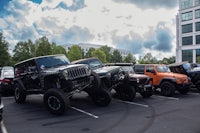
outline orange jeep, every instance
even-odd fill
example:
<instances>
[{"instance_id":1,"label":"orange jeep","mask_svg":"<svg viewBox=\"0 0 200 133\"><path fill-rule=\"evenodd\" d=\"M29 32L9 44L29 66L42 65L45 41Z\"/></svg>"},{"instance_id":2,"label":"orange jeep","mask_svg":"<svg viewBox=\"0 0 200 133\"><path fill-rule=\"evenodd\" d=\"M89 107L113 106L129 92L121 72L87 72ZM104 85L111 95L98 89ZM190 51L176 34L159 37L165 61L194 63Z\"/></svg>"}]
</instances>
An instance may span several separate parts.
<instances>
[{"instance_id":1,"label":"orange jeep","mask_svg":"<svg viewBox=\"0 0 200 133\"><path fill-rule=\"evenodd\" d=\"M136 64L134 67L135 72L139 74L143 74L147 75L153 79L152 85L153 85L155 89L160 88L161 90L161 94L165 96L173 96L176 90L177 90L182 94L186 94L190 89L190 78L183 74L174 73L170 72L169 68L165 65L157 64Z\"/></svg>"}]
</instances>

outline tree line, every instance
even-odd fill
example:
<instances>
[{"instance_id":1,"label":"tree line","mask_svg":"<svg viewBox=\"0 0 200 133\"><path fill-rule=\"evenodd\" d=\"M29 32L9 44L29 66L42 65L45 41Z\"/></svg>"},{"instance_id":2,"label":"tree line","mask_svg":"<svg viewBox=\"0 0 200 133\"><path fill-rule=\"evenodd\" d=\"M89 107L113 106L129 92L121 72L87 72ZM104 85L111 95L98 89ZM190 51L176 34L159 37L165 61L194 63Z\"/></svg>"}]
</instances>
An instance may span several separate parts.
<instances>
[{"instance_id":1,"label":"tree line","mask_svg":"<svg viewBox=\"0 0 200 133\"><path fill-rule=\"evenodd\" d=\"M144 57L139 59L140 60L136 60L135 56L129 53L126 57L122 58L122 56L119 51L120 50L114 49L116 50L111 50L111 48L106 45L103 46L97 49L91 48L89 48L89 50L85 52L80 46L76 45L72 45L68 51L63 47L53 42L49 42L48 38L46 37L45 36L35 40L34 42L30 40L24 41L19 41L15 46L12 52L12 54L10 54L9 49L9 44L4 38L2 33L0 33L0 66L13 65L18 62L31 58L35 57L40 56L55 54L64 54L68 57L70 61L72 61L85 58L93 57L97 57L104 63L127 62L125 63L135 63L137 62L142 64L159 63L169 64L175 62L175 57L173 56L169 58L163 58L162 60L158 60L149 53L147 53Z\"/></svg>"}]
</instances>

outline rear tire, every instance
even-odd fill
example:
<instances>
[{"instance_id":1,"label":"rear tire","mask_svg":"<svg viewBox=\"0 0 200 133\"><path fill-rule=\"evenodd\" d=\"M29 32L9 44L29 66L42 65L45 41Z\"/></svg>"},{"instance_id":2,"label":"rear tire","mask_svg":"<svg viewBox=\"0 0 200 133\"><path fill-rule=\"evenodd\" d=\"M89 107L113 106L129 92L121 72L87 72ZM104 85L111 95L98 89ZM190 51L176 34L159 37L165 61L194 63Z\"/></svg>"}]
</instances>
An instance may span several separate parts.
<instances>
[{"instance_id":1,"label":"rear tire","mask_svg":"<svg viewBox=\"0 0 200 133\"><path fill-rule=\"evenodd\" d=\"M164 96L169 96L167 97L172 96L175 94L175 89L176 89L174 84L170 82L166 81L167 82L163 82L160 87L161 89L161 94Z\"/></svg>"},{"instance_id":2,"label":"rear tire","mask_svg":"<svg viewBox=\"0 0 200 133\"><path fill-rule=\"evenodd\" d=\"M14 90L15 94L16 95L14 95L16 103L24 103L26 99L26 92L17 82L15 85L15 92Z\"/></svg>"},{"instance_id":3,"label":"rear tire","mask_svg":"<svg viewBox=\"0 0 200 133\"><path fill-rule=\"evenodd\" d=\"M121 85L120 85L116 88L117 96L119 96L120 99L124 101L133 101L134 97L135 99L136 94L136 90L134 86L128 84L128 85L123 84Z\"/></svg>"},{"instance_id":4,"label":"rear tire","mask_svg":"<svg viewBox=\"0 0 200 133\"><path fill-rule=\"evenodd\" d=\"M153 95L153 91L152 90L150 91L151 90L147 91L140 92L140 95L144 98L148 98L152 96Z\"/></svg>"},{"instance_id":5,"label":"rear tire","mask_svg":"<svg viewBox=\"0 0 200 133\"><path fill-rule=\"evenodd\" d=\"M54 89L49 89L49 91L48 89L44 95L43 99L44 103L50 113L51 111L51 113L56 115L60 115L64 114L66 108L66 104L69 104L69 100L65 95L64 97L64 92L62 90Z\"/></svg>"}]
</instances>

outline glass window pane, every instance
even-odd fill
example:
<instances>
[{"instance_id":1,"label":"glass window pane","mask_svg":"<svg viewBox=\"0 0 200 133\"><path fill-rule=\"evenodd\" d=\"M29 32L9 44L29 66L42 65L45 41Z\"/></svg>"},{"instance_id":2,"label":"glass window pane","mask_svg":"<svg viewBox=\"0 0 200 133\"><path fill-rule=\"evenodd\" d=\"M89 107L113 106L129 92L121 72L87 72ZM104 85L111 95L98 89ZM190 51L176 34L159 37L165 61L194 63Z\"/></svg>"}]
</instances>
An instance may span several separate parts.
<instances>
[{"instance_id":1,"label":"glass window pane","mask_svg":"<svg viewBox=\"0 0 200 133\"><path fill-rule=\"evenodd\" d=\"M182 0L181 3L181 9L183 9L187 8L192 7L193 3L193 0Z\"/></svg>"},{"instance_id":2,"label":"glass window pane","mask_svg":"<svg viewBox=\"0 0 200 133\"><path fill-rule=\"evenodd\" d=\"M196 49L196 63L200 63L200 49Z\"/></svg>"},{"instance_id":3,"label":"glass window pane","mask_svg":"<svg viewBox=\"0 0 200 133\"><path fill-rule=\"evenodd\" d=\"M182 45L192 45L193 44L193 40L192 36L188 36L190 37L183 37L182 40Z\"/></svg>"},{"instance_id":4,"label":"glass window pane","mask_svg":"<svg viewBox=\"0 0 200 133\"><path fill-rule=\"evenodd\" d=\"M182 61L187 61L191 63L192 63L193 56L191 55L193 55L193 51L191 50L182 50Z\"/></svg>"},{"instance_id":5,"label":"glass window pane","mask_svg":"<svg viewBox=\"0 0 200 133\"><path fill-rule=\"evenodd\" d=\"M195 27L196 31L200 31L200 22L196 22L195 25Z\"/></svg>"},{"instance_id":6,"label":"glass window pane","mask_svg":"<svg viewBox=\"0 0 200 133\"><path fill-rule=\"evenodd\" d=\"M192 20L193 18L192 10L191 12L187 12L182 14L182 21Z\"/></svg>"},{"instance_id":7,"label":"glass window pane","mask_svg":"<svg viewBox=\"0 0 200 133\"><path fill-rule=\"evenodd\" d=\"M200 18L200 9L196 10L195 11L195 18Z\"/></svg>"},{"instance_id":8,"label":"glass window pane","mask_svg":"<svg viewBox=\"0 0 200 133\"><path fill-rule=\"evenodd\" d=\"M192 24L188 24L186 25L182 25L182 33L187 33L192 32Z\"/></svg>"},{"instance_id":9,"label":"glass window pane","mask_svg":"<svg viewBox=\"0 0 200 133\"><path fill-rule=\"evenodd\" d=\"M200 44L200 35L196 35L196 44Z\"/></svg>"},{"instance_id":10,"label":"glass window pane","mask_svg":"<svg viewBox=\"0 0 200 133\"><path fill-rule=\"evenodd\" d=\"M200 5L200 0L195 0L195 5Z\"/></svg>"}]
</instances>

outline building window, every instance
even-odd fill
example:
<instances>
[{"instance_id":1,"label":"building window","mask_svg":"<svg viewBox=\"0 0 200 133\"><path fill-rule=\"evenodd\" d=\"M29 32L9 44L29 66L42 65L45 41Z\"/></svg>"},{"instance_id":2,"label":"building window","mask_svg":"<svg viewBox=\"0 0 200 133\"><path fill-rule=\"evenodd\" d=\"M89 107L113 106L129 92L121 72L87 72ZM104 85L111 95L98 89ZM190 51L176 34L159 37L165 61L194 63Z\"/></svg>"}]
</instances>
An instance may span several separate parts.
<instances>
[{"instance_id":1,"label":"building window","mask_svg":"<svg viewBox=\"0 0 200 133\"><path fill-rule=\"evenodd\" d=\"M192 20L193 19L193 15L192 10L191 12L187 12L182 14L182 21Z\"/></svg>"},{"instance_id":2,"label":"building window","mask_svg":"<svg viewBox=\"0 0 200 133\"><path fill-rule=\"evenodd\" d=\"M200 44L200 35L196 35L196 44Z\"/></svg>"},{"instance_id":3,"label":"building window","mask_svg":"<svg viewBox=\"0 0 200 133\"><path fill-rule=\"evenodd\" d=\"M192 24L185 24L187 25L182 25L182 33L187 33L192 32Z\"/></svg>"},{"instance_id":4,"label":"building window","mask_svg":"<svg viewBox=\"0 0 200 133\"><path fill-rule=\"evenodd\" d=\"M192 63L193 55L193 50L182 50L182 61L187 61L191 63Z\"/></svg>"},{"instance_id":5,"label":"building window","mask_svg":"<svg viewBox=\"0 0 200 133\"><path fill-rule=\"evenodd\" d=\"M193 44L193 40L192 36L188 36L190 37L183 37L182 40L182 45L192 45Z\"/></svg>"},{"instance_id":6,"label":"building window","mask_svg":"<svg viewBox=\"0 0 200 133\"><path fill-rule=\"evenodd\" d=\"M200 49L196 49L196 63L200 63Z\"/></svg>"},{"instance_id":7,"label":"building window","mask_svg":"<svg viewBox=\"0 0 200 133\"><path fill-rule=\"evenodd\" d=\"M200 5L200 0L195 0L195 5Z\"/></svg>"},{"instance_id":8,"label":"building window","mask_svg":"<svg viewBox=\"0 0 200 133\"><path fill-rule=\"evenodd\" d=\"M191 7L192 7L193 3L193 0L182 0L181 3L181 9L185 9Z\"/></svg>"},{"instance_id":9,"label":"building window","mask_svg":"<svg viewBox=\"0 0 200 133\"><path fill-rule=\"evenodd\" d=\"M195 11L195 18L200 18L200 9L196 10Z\"/></svg>"},{"instance_id":10,"label":"building window","mask_svg":"<svg viewBox=\"0 0 200 133\"><path fill-rule=\"evenodd\" d=\"M200 31L200 22L196 22L195 25L195 31Z\"/></svg>"}]
</instances>

